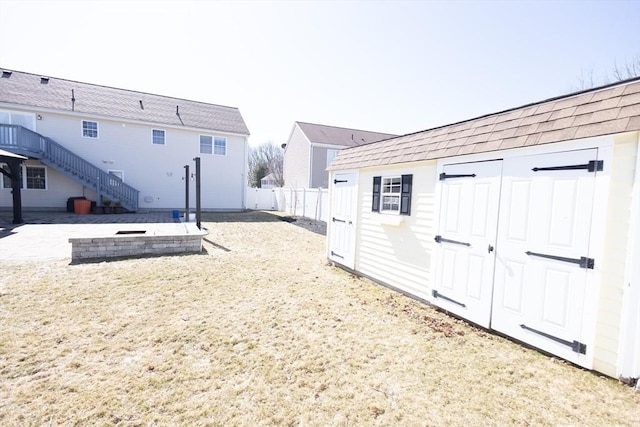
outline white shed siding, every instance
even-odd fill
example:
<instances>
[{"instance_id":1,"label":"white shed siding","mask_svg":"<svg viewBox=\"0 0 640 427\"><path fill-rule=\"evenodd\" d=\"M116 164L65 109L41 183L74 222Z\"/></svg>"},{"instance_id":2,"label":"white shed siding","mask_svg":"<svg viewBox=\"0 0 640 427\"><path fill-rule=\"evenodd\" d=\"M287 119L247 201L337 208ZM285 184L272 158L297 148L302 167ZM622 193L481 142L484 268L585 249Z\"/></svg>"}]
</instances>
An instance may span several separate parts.
<instances>
[{"instance_id":1,"label":"white shed siding","mask_svg":"<svg viewBox=\"0 0 640 427\"><path fill-rule=\"evenodd\" d=\"M194 157L201 157L202 209L242 209L244 205L244 194L246 154L246 140L244 136L189 129L160 126L166 133L165 145L153 145L151 135L158 126L73 114L61 114L50 112L41 112L42 120L36 121L36 132L49 137L104 170L124 170L125 182L140 190L139 205L140 209L162 209L184 207L184 165L190 165L190 173L195 173ZM37 205L44 207L66 206L66 198L77 194L79 185L48 168L51 186ZM200 134L225 137L227 141L227 151L225 156L200 153L199 138ZM81 133L81 120L97 121L99 125L98 139L82 138ZM191 184L191 207L195 207L195 180ZM24 207L31 207L30 195L25 192ZM95 199L94 192L86 195Z\"/></svg>"},{"instance_id":2,"label":"white shed siding","mask_svg":"<svg viewBox=\"0 0 640 427\"><path fill-rule=\"evenodd\" d=\"M309 180L310 156L310 143L298 125L296 124L288 141L284 157L283 173L284 177L284 186L287 188L308 188L310 184Z\"/></svg>"},{"instance_id":3,"label":"white shed siding","mask_svg":"<svg viewBox=\"0 0 640 427\"><path fill-rule=\"evenodd\" d=\"M605 227L604 258L602 262L602 279L598 306L594 358L594 369L611 376L616 376L617 351L619 344L622 300L630 225L631 193L633 185L638 141L638 133L633 133L614 137L613 158L607 214Z\"/></svg>"},{"instance_id":4,"label":"white shed siding","mask_svg":"<svg viewBox=\"0 0 640 427\"><path fill-rule=\"evenodd\" d=\"M436 162L429 162L420 164L401 165L390 168L368 169L360 173L359 200L361 201L358 207L360 223L356 251L356 270L363 274L408 293L427 300L431 289L431 271L432 265L435 212ZM411 216L397 216L372 212L372 184L374 176L398 176L404 174L413 174L413 183L411 205ZM402 219L399 225L387 224L391 220Z\"/></svg>"}]
</instances>

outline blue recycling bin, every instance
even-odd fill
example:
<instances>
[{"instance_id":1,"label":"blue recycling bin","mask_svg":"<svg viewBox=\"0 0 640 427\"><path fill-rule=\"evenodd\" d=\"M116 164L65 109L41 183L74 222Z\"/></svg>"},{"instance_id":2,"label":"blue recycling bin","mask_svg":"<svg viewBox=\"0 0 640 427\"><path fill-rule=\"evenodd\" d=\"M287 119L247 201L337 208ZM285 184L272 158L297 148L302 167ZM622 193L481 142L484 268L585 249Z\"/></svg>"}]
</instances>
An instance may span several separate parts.
<instances>
[{"instance_id":1,"label":"blue recycling bin","mask_svg":"<svg viewBox=\"0 0 640 427\"><path fill-rule=\"evenodd\" d=\"M173 209L172 214L173 219L179 219L179 210L174 210Z\"/></svg>"}]
</instances>

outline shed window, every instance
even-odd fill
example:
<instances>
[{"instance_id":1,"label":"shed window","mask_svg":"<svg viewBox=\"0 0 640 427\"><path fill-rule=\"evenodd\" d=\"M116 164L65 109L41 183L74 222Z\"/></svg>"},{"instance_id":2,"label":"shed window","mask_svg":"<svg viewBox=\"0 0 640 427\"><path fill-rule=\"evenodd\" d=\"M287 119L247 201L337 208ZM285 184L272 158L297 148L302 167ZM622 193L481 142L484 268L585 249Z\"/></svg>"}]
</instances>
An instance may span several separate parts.
<instances>
[{"instance_id":1,"label":"shed window","mask_svg":"<svg viewBox=\"0 0 640 427\"><path fill-rule=\"evenodd\" d=\"M373 177L373 184L372 211L384 213L393 213L405 215L410 215L412 184L412 175L401 175L403 176L383 177Z\"/></svg>"},{"instance_id":2,"label":"shed window","mask_svg":"<svg viewBox=\"0 0 640 427\"><path fill-rule=\"evenodd\" d=\"M388 178L382 178L382 186L381 195L382 201L381 212L392 212L396 213L399 212L400 206L401 178L399 177L392 177Z\"/></svg>"}]
</instances>

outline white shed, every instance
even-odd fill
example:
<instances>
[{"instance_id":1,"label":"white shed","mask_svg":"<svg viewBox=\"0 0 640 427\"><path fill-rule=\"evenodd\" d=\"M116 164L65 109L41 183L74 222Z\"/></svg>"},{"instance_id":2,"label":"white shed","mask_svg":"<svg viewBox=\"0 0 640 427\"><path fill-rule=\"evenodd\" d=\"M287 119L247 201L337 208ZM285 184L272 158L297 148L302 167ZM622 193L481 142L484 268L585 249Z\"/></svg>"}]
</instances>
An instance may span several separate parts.
<instances>
[{"instance_id":1,"label":"white shed","mask_svg":"<svg viewBox=\"0 0 640 427\"><path fill-rule=\"evenodd\" d=\"M615 377L640 378L640 79L634 79L372 144L342 150L330 167L330 218L328 222L327 255L330 260L358 274L435 305L455 315L590 369Z\"/></svg>"}]
</instances>

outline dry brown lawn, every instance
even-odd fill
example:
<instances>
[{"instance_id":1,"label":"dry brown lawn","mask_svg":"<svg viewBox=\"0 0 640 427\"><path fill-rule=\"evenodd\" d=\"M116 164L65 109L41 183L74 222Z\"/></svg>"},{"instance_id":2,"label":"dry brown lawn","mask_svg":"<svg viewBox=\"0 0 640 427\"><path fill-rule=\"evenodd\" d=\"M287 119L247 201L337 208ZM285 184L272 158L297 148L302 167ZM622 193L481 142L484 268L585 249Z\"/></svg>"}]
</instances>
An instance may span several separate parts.
<instances>
[{"instance_id":1,"label":"dry brown lawn","mask_svg":"<svg viewBox=\"0 0 640 427\"><path fill-rule=\"evenodd\" d=\"M325 237L262 213L208 215L204 225L210 230L205 254L70 265L70 259L41 262L0 262L0 425L301 425L310 426L407 425L638 425L640 418L640 394L617 381L580 369L475 328L385 288L328 265L324 253Z\"/></svg>"}]
</instances>

